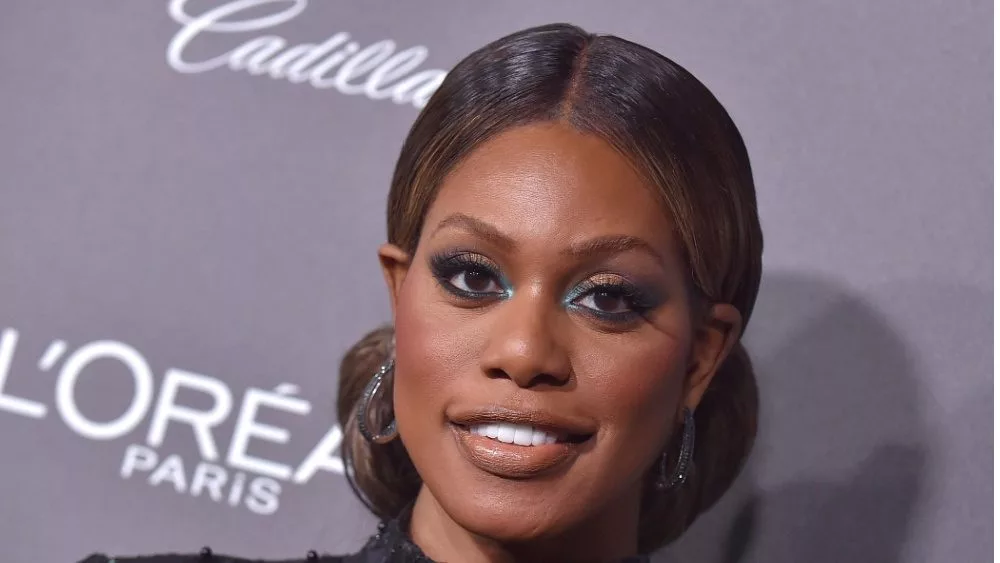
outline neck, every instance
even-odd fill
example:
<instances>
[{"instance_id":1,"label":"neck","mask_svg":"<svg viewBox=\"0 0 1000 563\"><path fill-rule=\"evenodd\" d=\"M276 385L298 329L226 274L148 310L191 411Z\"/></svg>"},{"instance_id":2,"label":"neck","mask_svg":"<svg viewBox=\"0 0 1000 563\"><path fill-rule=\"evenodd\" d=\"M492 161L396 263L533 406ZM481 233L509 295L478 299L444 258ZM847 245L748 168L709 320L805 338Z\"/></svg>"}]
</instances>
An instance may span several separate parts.
<instances>
[{"instance_id":1,"label":"neck","mask_svg":"<svg viewBox=\"0 0 1000 563\"><path fill-rule=\"evenodd\" d=\"M412 540L427 556L436 561L461 561L469 563L520 563L562 561L569 563L604 563L617 562L637 553L637 534L640 496L638 491L612 503L578 525L558 535L518 542L503 542L469 531L451 518L425 486L421 488L413 508L409 533Z\"/></svg>"}]
</instances>

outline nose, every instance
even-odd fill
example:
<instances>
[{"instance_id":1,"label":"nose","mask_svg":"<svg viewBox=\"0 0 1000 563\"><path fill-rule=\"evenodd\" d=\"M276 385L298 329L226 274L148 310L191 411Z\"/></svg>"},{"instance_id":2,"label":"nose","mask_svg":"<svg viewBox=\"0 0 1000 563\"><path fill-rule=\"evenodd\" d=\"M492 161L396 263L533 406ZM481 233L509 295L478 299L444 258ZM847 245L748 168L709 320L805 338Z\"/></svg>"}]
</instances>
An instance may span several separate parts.
<instances>
[{"instance_id":1,"label":"nose","mask_svg":"<svg viewBox=\"0 0 1000 563\"><path fill-rule=\"evenodd\" d=\"M506 378L523 388L544 384L562 386L571 379L571 363L567 351L561 343L564 339L556 332L558 323L558 310L541 295L522 292L499 304L490 314L494 315L494 322L490 325L486 347L481 358L481 367L486 376Z\"/></svg>"}]
</instances>

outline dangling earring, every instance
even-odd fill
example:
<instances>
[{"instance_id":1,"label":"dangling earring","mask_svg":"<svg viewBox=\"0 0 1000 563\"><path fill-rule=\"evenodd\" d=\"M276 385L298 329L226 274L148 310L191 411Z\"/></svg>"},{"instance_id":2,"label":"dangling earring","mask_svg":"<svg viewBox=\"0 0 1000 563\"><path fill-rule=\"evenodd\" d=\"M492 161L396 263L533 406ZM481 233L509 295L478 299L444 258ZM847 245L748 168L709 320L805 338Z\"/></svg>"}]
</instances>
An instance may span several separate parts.
<instances>
[{"instance_id":1,"label":"dangling earring","mask_svg":"<svg viewBox=\"0 0 1000 563\"><path fill-rule=\"evenodd\" d=\"M394 440L398 435L395 417L387 427L378 434L374 434L369 427L369 413L375 396L382 384L384 377L394 370L395 359L391 357L381 365L367 385L364 390L356 412L356 419L359 431L369 443L380 444L385 444Z\"/></svg>"},{"instance_id":2,"label":"dangling earring","mask_svg":"<svg viewBox=\"0 0 1000 563\"><path fill-rule=\"evenodd\" d=\"M686 407L683 410L684 419L680 450L677 461L672 472L668 475L667 452L661 456L659 476L655 484L656 488L662 491L680 487L687 479L695 442L695 422L691 410Z\"/></svg>"}]
</instances>

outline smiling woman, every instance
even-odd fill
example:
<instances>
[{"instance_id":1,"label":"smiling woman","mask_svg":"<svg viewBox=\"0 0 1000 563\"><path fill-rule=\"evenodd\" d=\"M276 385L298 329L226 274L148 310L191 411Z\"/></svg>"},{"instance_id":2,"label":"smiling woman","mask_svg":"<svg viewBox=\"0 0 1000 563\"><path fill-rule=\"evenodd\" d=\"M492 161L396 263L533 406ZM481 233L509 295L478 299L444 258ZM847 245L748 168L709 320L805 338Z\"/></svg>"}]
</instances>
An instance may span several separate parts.
<instances>
[{"instance_id":1,"label":"smiling woman","mask_svg":"<svg viewBox=\"0 0 1000 563\"><path fill-rule=\"evenodd\" d=\"M751 314L761 275L762 240L749 161L739 132L713 95L684 69L653 51L616 37L592 35L570 25L549 25L513 34L478 50L455 67L417 119L401 151L388 200L388 242L378 250L392 306L393 324L366 335L343 359L338 400L348 478L360 498L386 523L358 555L327 561L636 561L677 537L730 486L750 451L756 433L757 391L749 359L739 340Z\"/></svg>"}]
</instances>

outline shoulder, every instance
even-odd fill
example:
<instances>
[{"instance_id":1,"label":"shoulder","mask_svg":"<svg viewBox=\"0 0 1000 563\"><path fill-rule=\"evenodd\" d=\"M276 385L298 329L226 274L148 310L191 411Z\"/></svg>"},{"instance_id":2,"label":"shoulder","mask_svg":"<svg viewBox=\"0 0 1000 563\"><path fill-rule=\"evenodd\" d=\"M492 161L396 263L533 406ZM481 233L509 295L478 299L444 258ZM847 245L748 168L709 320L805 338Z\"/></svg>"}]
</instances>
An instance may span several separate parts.
<instances>
[{"instance_id":1,"label":"shoulder","mask_svg":"<svg viewBox=\"0 0 1000 563\"><path fill-rule=\"evenodd\" d=\"M346 563L346 558L341 556L317 555L312 552L305 556L300 558L273 560L239 558L213 553L209 550L204 550L200 553L192 554L156 554L140 556L112 557L101 554L92 554L78 563Z\"/></svg>"}]
</instances>

